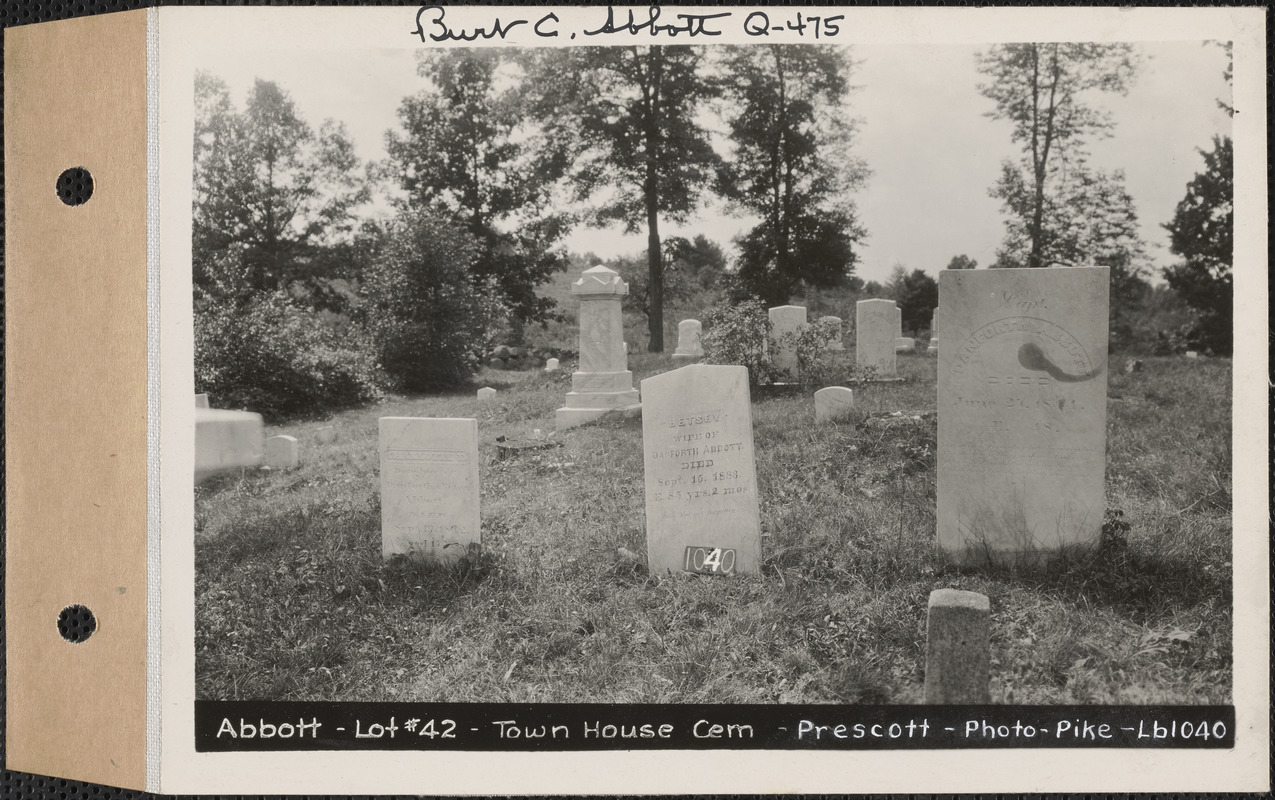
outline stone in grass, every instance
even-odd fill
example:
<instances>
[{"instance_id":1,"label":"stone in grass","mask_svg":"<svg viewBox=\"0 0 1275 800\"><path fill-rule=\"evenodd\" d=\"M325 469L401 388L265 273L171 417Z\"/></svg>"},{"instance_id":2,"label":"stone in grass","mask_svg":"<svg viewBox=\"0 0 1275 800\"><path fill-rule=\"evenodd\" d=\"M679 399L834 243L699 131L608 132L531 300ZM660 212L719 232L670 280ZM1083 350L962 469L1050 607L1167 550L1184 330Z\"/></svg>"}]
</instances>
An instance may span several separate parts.
<instances>
[{"instance_id":1,"label":"stone in grass","mask_svg":"<svg viewBox=\"0 0 1275 800\"><path fill-rule=\"evenodd\" d=\"M478 401L482 403L487 403L493 400L497 394L497 390L489 387L485 387L477 390L476 396Z\"/></svg>"},{"instance_id":2,"label":"stone in grass","mask_svg":"<svg viewBox=\"0 0 1275 800\"><path fill-rule=\"evenodd\" d=\"M1185 358L1194 360L1199 359L1199 353L1195 351L1185 351Z\"/></svg>"},{"instance_id":3,"label":"stone in grass","mask_svg":"<svg viewBox=\"0 0 1275 800\"><path fill-rule=\"evenodd\" d=\"M559 371L560 367L559 359L555 358L548 358L545 364L544 371L551 372Z\"/></svg>"},{"instance_id":4,"label":"stone in grass","mask_svg":"<svg viewBox=\"0 0 1275 800\"><path fill-rule=\"evenodd\" d=\"M892 300L881 299L860 300L856 304L856 362L859 366L875 368L876 379L894 379L897 375L897 360L893 343L895 338L895 306Z\"/></svg>"},{"instance_id":5,"label":"stone in grass","mask_svg":"<svg viewBox=\"0 0 1275 800\"><path fill-rule=\"evenodd\" d=\"M299 451L298 440L294 437L286 435L276 435L265 440L264 455L265 466L275 469L288 469L297 467L299 463Z\"/></svg>"},{"instance_id":6,"label":"stone in grass","mask_svg":"<svg viewBox=\"0 0 1275 800\"><path fill-rule=\"evenodd\" d=\"M678 343L672 359L675 363L683 364L699 360L704 356L701 343L702 326L699 320L691 319L680 321L678 332Z\"/></svg>"},{"instance_id":7,"label":"stone in grass","mask_svg":"<svg viewBox=\"0 0 1275 800\"><path fill-rule=\"evenodd\" d=\"M1128 359L1124 366L1124 370L1125 374L1130 374L1144 370L1144 361L1137 359Z\"/></svg>"},{"instance_id":8,"label":"stone in grass","mask_svg":"<svg viewBox=\"0 0 1275 800\"><path fill-rule=\"evenodd\" d=\"M453 563L478 551L481 546L477 430L476 419L454 419L386 417L379 419L379 445L382 523L382 557L387 560L398 554L420 562Z\"/></svg>"},{"instance_id":9,"label":"stone in grass","mask_svg":"<svg viewBox=\"0 0 1275 800\"><path fill-rule=\"evenodd\" d=\"M215 409L195 409L195 483L200 482L216 473L246 467L253 467L261 464L263 455L263 421L261 415L249 412Z\"/></svg>"},{"instance_id":10,"label":"stone in grass","mask_svg":"<svg viewBox=\"0 0 1275 800\"><path fill-rule=\"evenodd\" d=\"M515 439L511 440L502 435L496 438L497 459L503 461L529 452L553 449L564 447L562 441L541 437L538 429L531 439Z\"/></svg>"},{"instance_id":11,"label":"stone in grass","mask_svg":"<svg viewBox=\"0 0 1275 800\"><path fill-rule=\"evenodd\" d=\"M506 362L502 359L493 357L488 362L488 368L496 370L502 370L506 369Z\"/></svg>"},{"instance_id":12,"label":"stone in grass","mask_svg":"<svg viewBox=\"0 0 1275 800\"><path fill-rule=\"evenodd\" d=\"M316 437L319 442L323 444L330 444L336 440L336 430L334 426L329 425L316 429Z\"/></svg>"},{"instance_id":13,"label":"stone in grass","mask_svg":"<svg viewBox=\"0 0 1275 800\"><path fill-rule=\"evenodd\" d=\"M930 592L927 613L927 632L924 703L934 705L969 705L990 703L989 683L990 675L990 647L989 643L990 611L989 599L980 593L951 589L939 589Z\"/></svg>"},{"instance_id":14,"label":"stone in grass","mask_svg":"<svg viewBox=\"0 0 1275 800\"><path fill-rule=\"evenodd\" d=\"M914 338L906 337L897 337L894 341L894 345L896 353L901 352L911 352L915 350L916 346L916 341Z\"/></svg>"},{"instance_id":15,"label":"stone in grass","mask_svg":"<svg viewBox=\"0 0 1275 800\"><path fill-rule=\"evenodd\" d=\"M830 423L850 416L854 410L853 392L849 388L836 386L822 388L814 393L816 424Z\"/></svg>"}]
</instances>

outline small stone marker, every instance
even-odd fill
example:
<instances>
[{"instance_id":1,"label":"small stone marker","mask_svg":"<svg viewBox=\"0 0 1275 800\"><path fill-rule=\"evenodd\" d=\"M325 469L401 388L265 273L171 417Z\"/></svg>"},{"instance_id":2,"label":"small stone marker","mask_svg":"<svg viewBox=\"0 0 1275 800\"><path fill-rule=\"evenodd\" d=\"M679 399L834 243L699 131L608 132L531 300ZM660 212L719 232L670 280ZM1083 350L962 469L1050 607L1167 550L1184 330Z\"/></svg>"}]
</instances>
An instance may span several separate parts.
<instances>
[{"instance_id":1,"label":"small stone marker","mask_svg":"<svg viewBox=\"0 0 1275 800\"><path fill-rule=\"evenodd\" d=\"M853 390L845 387L834 386L820 389L814 393L816 423L829 423L848 417L854 410Z\"/></svg>"},{"instance_id":2,"label":"small stone marker","mask_svg":"<svg viewBox=\"0 0 1275 800\"><path fill-rule=\"evenodd\" d=\"M202 408L206 409L210 407L209 404L208 394L204 393L199 393L195 395L195 408Z\"/></svg>"},{"instance_id":3,"label":"small stone marker","mask_svg":"<svg viewBox=\"0 0 1275 800\"><path fill-rule=\"evenodd\" d=\"M703 357L703 350L701 344L702 327L700 321L693 319L687 319L679 323L677 348L672 356L673 362L681 364L699 360Z\"/></svg>"},{"instance_id":4,"label":"small stone marker","mask_svg":"<svg viewBox=\"0 0 1275 800\"><path fill-rule=\"evenodd\" d=\"M948 341L938 360L938 436L937 519L939 543L949 558L960 563L1033 561L1067 549L1098 544L1105 510L1104 491L1107 376L1109 269L1103 266L1048 269L945 270L940 273L941 323Z\"/></svg>"},{"instance_id":5,"label":"small stone marker","mask_svg":"<svg viewBox=\"0 0 1275 800\"><path fill-rule=\"evenodd\" d=\"M1185 358L1194 360L1199 358L1198 352L1194 351L1185 351Z\"/></svg>"},{"instance_id":6,"label":"small stone marker","mask_svg":"<svg viewBox=\"0 0 1275 800\"><path fill-rule=\"evenodd\" d=\"M771 354L772 363L785 377L787 381L795 382L799 381L799 368L797 351L794 344L786 344L781 340L785 335L799 332L807 323L807 311L805 307L787 305L769 308L769 318L772 326L771 337L776 344Z\"/></svg>"},{"instance_id":7,"label":"small stone marker","mask_svg":"<svg viewBox=\"0 0 1275 800\"><path fill-rule=\"evenodd\" d=\"M939 310L937 306L932 313L930 332L930 339L927 349L927 354L937 354L939 348L938 341L938 324Z\"/></svg>"},{"instance_id":8,"label":"small stone marker","mask_svg":"<svg viewBox=\"0 0 1275 800\"><path fill-rule=\"evenodd\" d=\"M491 402L497 394L497 390L489 387L484 387L477 390L476 395L478 402L483 403Z\"/></svg>"},{"instance_id":9,"label":"small stone marker","mask_svg":"<svg viewBox=\"0 0 1275 800\"><path fill-rule=\"evenodd\" d=\"M299 462L299 453L298 440L294 437L286 435L276 435L265 440L264 454L265 466L275 469L286 469L298 467Z\"/></svg>"},{"instance_id":10,"label":"small stone marker","mask_svg":"<svg viewBox=\"0 0 1275 800\"><path fill-rule=\"evenodd\" d=\"M195 484L217 473L236 468L260 466L263 456L263 421L260 414L242 411L195 408Z\"/></svg>"},{"instance_id":11,"label":"small stone marker","mask_svg":"<svg viewBox=\"0 0 1275 800\"><path fill-rule=\"evenodd\" d=\"M560 368L559 358L549 358L546 362L544 369L547 372L551 372L558 371Z\"/></svg>"},{"instance_id":12,"label":"small stone marker","mask_svg":"<svg viewBox=\"0 0 1275 800\"><path fill-rule=\"evenodd\" d=\"M927 633L924 702L930 705L964 705L989 704L990 654L989 636L990 622L990 605L987 596L975 592L950 589L940 589L930 592L927 613Z\"/></svg>"},{"instance_id":13,"label":"small stone marker","mask_svg":"<svg viewBox=\"0 0 1275 800\"><path fill-rule=\"evenodd\" d=\"M580 299L579 328L579 369L572 376L572 390L566 394L566 405L555 412L556 426L559 430L577 426L611 413L633 416L641 413L638 392L632 387L632 374L627 368L627 346L623 339L622 299L628 292L628 286L616 272L600 265L583 272L580 279L572 285L571 292Z\"/></svg>"},{"instance_id":14,"label":"small stone marker","mask_svg":"<svg viewBox=\"0 0 1275 800\"><path fill-rule=\"evenodd\" d=\"M320 427L316 431L316 437L319 442L323 444L330 444L335 441L336 435L335 426L329 426Z\"/></svg>"},{"instance_id":15,"label":"small stone marker","mask_svg":"<svg viewBox=\"0 0 1275 800\"><path fill-rule=\"evenodd\" d=\"M386 560L400 553L418 561L451 563L469 554L481 545L480 533L477 423L476 419L450 419L386 417L379 419L379 446L382 520L382 555Z\"/></svg>"},{"instance_id":16,"label":"small stone marker","mask_svg":"<svg viewBox=\"0 0 1275 800\"><path fill-rule=\"evenodd\" d=\"M895 339L894 344L896 352L911 352L915 350L916 345L916 341L914 338L904 337L899 337Z\"/></svg>"},{"instance_id":17,"label":"small stone marker","mask_svg":"<svg viewBox=\"0 0 1275 800\"><path fill-rule=\"evenodd\" d=\"M685 367L642 380L645 495L648 564L651 575L685 572L722 575L758 573L761 559L761 538L747 367L699 364Z\"/></svg>"},{"instance_id":18,"label":"small stone marker","mask_svg":"<svg viewBox=\"0 0 1275 800\"><path fill-rule=\"evenodd\" d=\"M831 351L844 351L844 346L842 340L842 326L843 322L840 317L832 316L824 316L819 318L819 322L827 324L834 329L828 342L827 348Z\"/></svg>"},{"instance_id":19,"label":"small stone marker","mask_svg":"<svg viewBox=\"0 0 1275 800\"><path fill-rule=\"evenodd\" d=\"M856 302L856 363L861 366L870 366L876 368L876 378L889 379L896 377L897 367L894 345L896 324L894 314L896 309L892 300L870 299Z\"/></svg>"}]
</instances>

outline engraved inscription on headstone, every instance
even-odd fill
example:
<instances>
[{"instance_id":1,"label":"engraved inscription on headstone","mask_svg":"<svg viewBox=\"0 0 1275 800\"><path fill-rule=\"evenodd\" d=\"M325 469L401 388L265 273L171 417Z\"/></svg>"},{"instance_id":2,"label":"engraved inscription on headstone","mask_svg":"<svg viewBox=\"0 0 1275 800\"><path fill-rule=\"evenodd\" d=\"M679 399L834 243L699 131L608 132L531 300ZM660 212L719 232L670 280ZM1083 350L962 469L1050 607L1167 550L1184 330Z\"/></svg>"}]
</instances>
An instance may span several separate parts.
<instances>
[{"instance_id":1,"label":"engraved inscription on headstone","mask_svg":"<svg viewBox=\"0 0 1275 800\"><path fill-rule=\"evenodd\" d=\"M691 365L642 380L646 518L648 565L653 576L671 572L696 572L716 574L752 574L760 569L761 539L747 368L740 366Z\"/></svg>"},{"instance_id":2,"label":"engraved inscription on headstone","mask_svg":"<svg viewBox=\"0 0 1275 800\"><path fill-rule=\"evenodd\" d=\"M477 420L392 417L379 418L379 444L382 520L382 555L386 560L398 553L423 562L453 562L481 546L478 478Z\"/></svg>"},{"instance_id":3,"label":"engraved inscription on headstone","mask_svg":"<svg viewBox=\"0 0 1275 800\"><path fill-rule=\"evenodd\" d=\"M941 324L947 343L938 356L938 541L949 558L958 562L1035 560L1071 547L1097 545L1105 510L1104 493L1109 269L1105 267L942 271L940 275Z\"/></svg>"},{"instance_id":4,"label":"engraved inscription on headstone","mask_svg":"<svg viewBox=\"0 0 1275 800\"><path fill-rule=\"evenodd\" d=\"M771 354L772 363L783 375L781 381L799 381L799 370L798 357L795 343L785 340L785 336L798 333L807 325L807 311L805 307L787 305L769 308L769 318L772 326L771 337L775 344Z\"/></svg>"},{"instance_id":5,"label":"engraved inscription on headstone","mask_svg":"<svg viewBox=\"0 0 1275 800\"><path fill-rule=\"evenodd\" d=\"M565 406L555 411L556 428L564 429L580 425L611 413L618 413L629 416L641 413L638 393L632 386L632 374L627 368L627 349L623 339L622 300L629 288L616 272L600 265L584 271L572 287L572 294L580 299L579 322L580 366L572 377L572 391L567 393Z\"/></svg>"},{"instance_id":6,"label":"engraved inscription on headstone","mask_svg":"<svg viewBox=\"0 0 1275 800\"><path fill-rule=\"evenodd\" d=\"M850 416L854 410L853 391L846 387L834 386L822 388L814 393L816 423L830 423Z\"/></svg>"},{"instance_id":7,"label":"engraved inscription on headstone","mask_svg":"<svg viewBox=\"0 0 1275 800\"><path fill-rule=\"evenodd\" d=\"M893 379L896 375L896 359L894 341L896 337L895 306L892 300L881 299L870 299L856 302L856 363L862 366L869 366L876 369L876 377Z\"/></svg>"},{"instance_id":8,"label":"engraved inscription on headstone","mask_svg":"<svg viewBox=\"0 0 1275 800\"><path fill-rule=\"evenodd\" d=\"M703 355L701 340L702 327L700 321L693 319L687 319L679 323L677 347L672 357L674 362L683 364L701 359Z\"/></svg>"}]
</instances>

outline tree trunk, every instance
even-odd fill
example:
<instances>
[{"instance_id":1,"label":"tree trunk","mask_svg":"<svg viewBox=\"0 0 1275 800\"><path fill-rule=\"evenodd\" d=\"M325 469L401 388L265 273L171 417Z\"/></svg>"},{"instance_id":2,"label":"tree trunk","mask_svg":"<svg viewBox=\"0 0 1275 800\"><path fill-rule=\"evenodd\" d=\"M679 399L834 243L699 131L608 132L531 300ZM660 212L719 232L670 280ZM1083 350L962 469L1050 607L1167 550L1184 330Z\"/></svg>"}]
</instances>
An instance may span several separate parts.
<instances>
[{"instance_id":1,"label":"tree trunk","mask_svg":"<svg viewBox=\"0 0 1275 800\"><path fill-rule=\"evenodd\" d=\"M658 168L662 66L662 47L652 46L650 51L649 82L645 135L646 157L646 172L643 189L648 228L648 310L649 352L660 353L664 352L663 331L663 278L662 257L658 227Z\"/></svg>"}]
</instances>

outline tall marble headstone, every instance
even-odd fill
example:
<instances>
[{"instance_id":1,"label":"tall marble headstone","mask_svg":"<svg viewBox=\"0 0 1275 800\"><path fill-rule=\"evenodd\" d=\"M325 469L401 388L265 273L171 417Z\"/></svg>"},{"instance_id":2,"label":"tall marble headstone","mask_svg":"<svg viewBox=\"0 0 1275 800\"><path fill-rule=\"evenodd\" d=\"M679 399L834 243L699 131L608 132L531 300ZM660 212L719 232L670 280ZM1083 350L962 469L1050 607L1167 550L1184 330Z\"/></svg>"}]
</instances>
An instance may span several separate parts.
<instances>
[{"instance_id":1,"label":"tall marble headstone","mask_svg":"<svg viewBox=\"0 0 1275 800\"><path fill-rule=\"evenodd\" d=\"M701 341L702 327L700 321L693 319L688 319L680 322L678 332L678 343L672 358L675 363L686 363L699 360L704 356Z\"/></svg>"},{"instance_id":2,"label":"tall marble headstone","mask_svg":"<svg viewBox=\"0 0 1275 800\"><path fill-rule=\"evenodd\" d=\"M1034 269L946 270L940 273L940 322L947 342L938 358L938 541L950 560L966 563L1034 561L1066 549L1098 544L1105 510L1104 496L1109 268L1103 267Z\"/></svg>"},{"instance_id":3,"label":"tall marble headstone","mask_svg":"<svg viewBox=\"0 0 1275 800\"><path fill-rule=\"evenodd\" d=\"M627 349L623 337L622 299L628 292L628 286L616 272L600 265L584 271L570 290L580 300L579 323L579 368L572 376L572 391L567 393L565 406L556 411L556 428L563 429L578 426L613 412L631 416L641 413L638 392L632 387L632 374L627 368Z\"/></svg>"},{"instance_id":4,"label":"tall marble headstone","mask_svg":"<svg viewBox=\"0 0 1275 800\"><path fill-rule=\"evenodd\" d=\"M758 573L761 559L761 540L748 375L746 367L698 364L657 375L642 381L646 519L648 564L651 574L693 572L730 575Z\"/></svg>"},{"instance_id":5,"label":"tall marble headstone","mask_svg":"<svg viewBox=\"0 0 1275 800\"><path fill-rule=\"evenodd\" d=\"M454 562L480 547L479 476L476 419L384 417L379 419L379 444L382 522L382 554L385 559L401 554L422 562Z\"/></svg>"},{"instance_id":6,"label":"tall marble headstone","mask_svg":"<svg viewBox=\"0 0 1275 800\"><path fill-rule=\"evenodd\" d=\"M784 339L786 335L799 333L807 324L807 308L799 306L786 305L769 308L769 317L771 324L771 338L775 343L771 356L772 363L783 375L781 381L790 381L795 382L799 380L799 367L797 350L795 344Z\"/></svg>"},{"instance_id":7,"label":"tall marble headstone","mask_svg":"<svg viewBox=\"0 0 1275 800\"><path fill-rule=\"evenodd\" d=\"M823 316L817 321L827 324L831 330L831 334L827 346L830 351L844 351L844 346L842 340L842 318L834 316Z\"/></svg>"},{"instance_id":8,"label":"tall marble headstone","mask_svg":"<svg viewBox=\"0 0 1275 800\"><path fill-rule=\"evenodd\" d=\"M933 354L937 354L938 350L938 326L939 310L937 306L932 313L930 332L930 338L926 353Z\"/></svg>"},{"instance_id":9,"label":"tall marble headstone","mask_svg":"<svg viewBox=\"0 0 1275 800\"><path fill-rule=\"evenodd\" d=\"M894 342L896 338L895 306L893 301L884 299L859 300L856 304L856 364L874 367L878 378L895 378L897 370Z\"/></svg>"}]
</instances>

